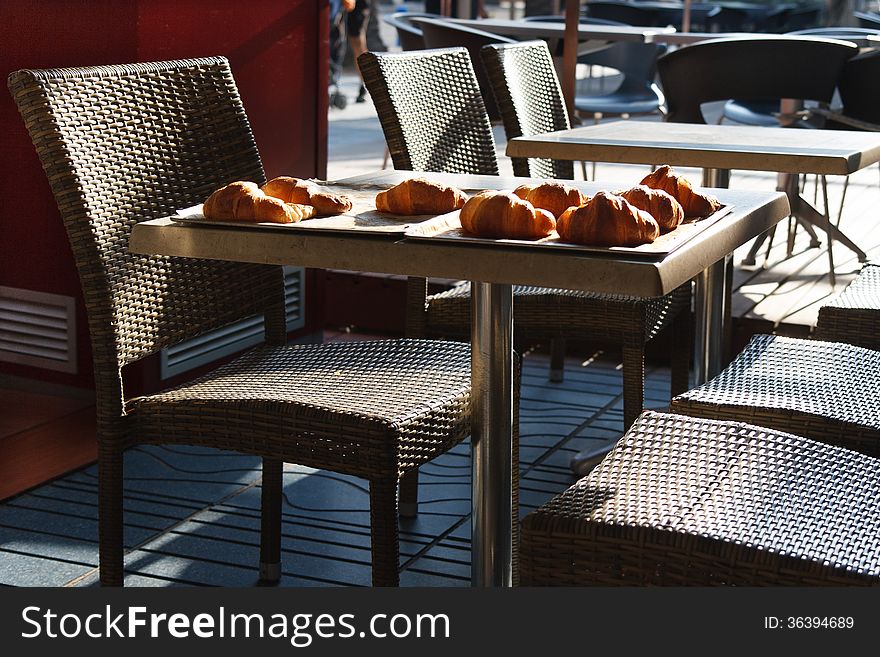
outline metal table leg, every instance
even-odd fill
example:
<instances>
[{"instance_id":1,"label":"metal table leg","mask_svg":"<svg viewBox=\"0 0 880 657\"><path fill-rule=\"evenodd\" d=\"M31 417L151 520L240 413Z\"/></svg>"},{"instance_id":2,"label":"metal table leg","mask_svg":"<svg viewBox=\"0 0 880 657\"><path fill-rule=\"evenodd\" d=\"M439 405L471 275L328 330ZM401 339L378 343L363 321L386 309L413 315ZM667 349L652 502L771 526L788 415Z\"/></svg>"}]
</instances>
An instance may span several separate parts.
<instances>
[{"instance_id":1,"label":"metal table leg","mask_svg":"<svg viewBox=\"0 0 880 657\"><path fill-rule=\"evenodd\" d=\"M513 319L512 309L513 299L511 285L471 282L472 310L471 346L472 350L471 370L472 392L472 587L512 586L512 494L513 351L512 347Z\"/></svg>"},{"instance_id":2,"label":"metal table leg","mask_svg":"<svg viewBox=\"0 0 880 657\"><path fill-rule=\"evenodd\" d=\"M732 288L732 253L712 265L695 279L695 318L696 322L694 372L695 384L699 385L720 372L724 365L724 360L731 341L732 323L730 312ZM729 188L730 171L725 169L703 169L702 186L718 188Z\"/></svg>"},{"instance_id":3,"label":"metal table leg","mask_svg":"<svg viewBox=\"0 0 880 657\"><path fill-rule=\"evenodd\" d=\"M725 308L725 296L726 269L730 259L723 258L696 276L695 303L695 314L696 326L694 350L694 375L695 385L700 385L720 372L722 368L723 350L723 341L725 318L729 313L729 308Z\"/></svg>"}]
</instances>

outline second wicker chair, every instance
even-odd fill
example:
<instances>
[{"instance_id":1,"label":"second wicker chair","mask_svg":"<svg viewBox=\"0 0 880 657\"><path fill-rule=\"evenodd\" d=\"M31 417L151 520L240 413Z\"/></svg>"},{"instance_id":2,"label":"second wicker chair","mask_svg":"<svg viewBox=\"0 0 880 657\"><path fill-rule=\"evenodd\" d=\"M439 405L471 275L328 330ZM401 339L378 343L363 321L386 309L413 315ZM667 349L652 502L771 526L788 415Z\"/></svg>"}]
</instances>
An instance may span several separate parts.
<instances>
[{"instance_id":1,"label":"second wicker chair","mask_svg":"<svg viewBox=\"0 0 880 657\"><path fill-rule=\"evenodd\" d=\"M367 87L374 100L396 169L498 175L493 135L467 51L459 48L396 54L365 53L358 60ZM583 339L622 346L623 353L624 399L624 423L627 428L642 410L644 399L644 345L674 320L673 394L687 389L691 339L688 309L691 289L688 284L661 298L639 299L515 285L514 322L519 339L552 342L551 380L561 380L565 339ZM566 128L570 126L547 45L541 43L494 45L484 49L486 66L509 137ZM406 328L410 337L454 337L467 335L470 323L470 291L467 283L428 297L425 279L409 279ZM572 178L572 163L547 160L515 160L516 175L558 178Z\"/></svg>"},{"instance_id":2,"label":"second wicker chair","mask_svg":"<svg viewBox=\"0 0 880 657\"><path fill-rule=\"evenodd\" d=\"M521 582L523 586L686 586L820 586L880 585L880 553L876 548L880 535L880 459L786 433L742 423L646 412L593 472L525 518L522 531Z\"/></svg>"},{"instance_id":3,"label":"second wicker chair","mask_svg":"<svg viewBox=\"0 0 880 657\"><path fill-rule=\"evenodd\" d=\"M757 335L723 372L706 383L673 399L671 409L676 412L699 417L742 421L845 447L874 456L880 455L880 352L838 342L799 339L768 335Z\"/></svg>"},{"instance_id":4,"label":"second wicker chair","mask_svg":"<svg viewBox=\"0 0 880 657\"><path fill-rule=\"evenodd\" d=\"M819 309L818 320L814 336L820 340L845 342L851 344L880 351L880 265L870 263L865 265L859 275L837 296Z\"/></svg>"}]
</instances>

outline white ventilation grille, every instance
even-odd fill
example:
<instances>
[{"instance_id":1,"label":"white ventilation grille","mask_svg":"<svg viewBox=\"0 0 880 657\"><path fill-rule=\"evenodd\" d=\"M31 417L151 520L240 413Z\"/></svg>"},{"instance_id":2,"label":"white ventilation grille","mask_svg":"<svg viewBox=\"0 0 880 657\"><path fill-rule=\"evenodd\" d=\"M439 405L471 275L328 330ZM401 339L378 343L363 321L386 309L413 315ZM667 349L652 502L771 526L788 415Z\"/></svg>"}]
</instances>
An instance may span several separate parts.
<instances>
[{"instance_id":1,"label":"white ventilation grille","mask_svg":"<svg viewBox=\"0 0 880 657\"><path fill-rule=\"evenodd\" d=\"M75 374L77 370L76 343L75 302L73 297L46 293L29 290L0 286L0 360L25 365Z\"/></svg>"},{"instance_id":2,"label":"white ventilation grille","mask_svg":"<svg viewBox=\"0 0 880 657\"><path fill-rule=\"evenodd\" d=\"M263 316L254 316L180 343L162 350L160 359L161 367L161 377L165 379L182 373L260 343L264 337ZM285 306L288 332L300 328L304 325L304 282L305 272L303 268L284 267Z\"/></svg>"}]
</instances>

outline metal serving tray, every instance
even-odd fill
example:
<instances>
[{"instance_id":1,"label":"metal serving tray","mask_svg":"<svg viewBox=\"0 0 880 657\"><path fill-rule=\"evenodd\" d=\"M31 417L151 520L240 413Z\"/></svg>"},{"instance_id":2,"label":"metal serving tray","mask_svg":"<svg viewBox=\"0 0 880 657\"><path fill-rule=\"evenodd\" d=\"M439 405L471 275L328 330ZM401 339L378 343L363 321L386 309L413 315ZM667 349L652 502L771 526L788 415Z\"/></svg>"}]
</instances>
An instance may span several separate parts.
<instances>
[{"instance_id":1,"label":"metal serving tray","mask_svg":"<svg viewBox=\"0 0 880 657\"><path fill-rule=\"evenodd\" d=\"M204 217L201 204L188 208L179 210L170 218L175 222L227 227L239 227L288 231L301 231L314 230L341 233L377 236L402 237L410 226L433 218L437 215L402 216L378 212L375 206L375 198L377 193L392 186L367 185L346 186L340 185L323 185L324 189L334 193L344 194L352 200L353 208L345 214L328 217L319 217L289 224L284 224L264 222L230 221L211 220Z\"/></svg>"},{"instance_id":2,"label":"metal serving tray","mask_svg":"<svg viewBox=\"0 0 880 657\"><path fill-rule=\"evenodd\" d=\"M506 246L535 249L561 250L587 253L591 255L608 255L618 257L623 255L652 260L662 259L710 226L732 212L733 205L725 205L707 218L684 223L672 231L662 234L652 243L635 247L615 246L611 247L582 245L563 242L555 232L550 236L537 240L495 239L478 237L467 233L462 229L459 217L460 211L451 212L408 227L405 232L406 238L434 240L466 244L496 244Z\"/></svg>"}]
</instances>

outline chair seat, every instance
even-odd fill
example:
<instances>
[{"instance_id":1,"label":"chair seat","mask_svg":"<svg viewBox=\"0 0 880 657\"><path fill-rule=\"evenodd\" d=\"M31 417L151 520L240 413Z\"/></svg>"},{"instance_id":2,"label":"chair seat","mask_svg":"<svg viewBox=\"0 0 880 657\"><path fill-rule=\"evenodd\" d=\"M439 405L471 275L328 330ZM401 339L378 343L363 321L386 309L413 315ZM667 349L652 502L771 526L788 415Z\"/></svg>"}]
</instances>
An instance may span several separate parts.
<instances>
[{"instance_id":1,"label":"chair seat","mask_svg":"<svg viewBox=\"0 0 880 657\"><path fill-rule=\"evenodd\" d=\"M673 399L671 407L673 411L696 416L740 420L851 448L880 457L880 359L880 352L841 343L763 335L757 335L723 372L708 382Z\"/></svg>"},{"instance_id":2,"label":"chair seat","mask_svg":"<svg viewBox=\"0 0 880 657\"><path fill-rule=\"evenodd\" d=\"M648 89L643 92L623 92L597 96L579 96L575 98L575 107L578 112L589 113L616 114L645 114L657 111L663 102L661 97L652 90Z\"/></svg>"},{"instance_id":3,"label":"chair seat","mask_svg":"<svg viewBox=\"0 0 880 657\"><path fill-rule=\"evenodd\" d=\"M815 336L821 340L844 342L880 351L880 265L867 263L856 278L836 297L832 301L820 308Z\"/></svg>"},{"instance_id":4,"label":"chair seat","mask_svg":"<svg viewBox=\"0 0 880 657\"><path fill-rule=\"evenodd\" d=\"M587 476L524 519L520 557L521 585L879 585L880 573L880 460L842 448L752 425L646 411L601 463Z\"/></svg>"},{"instance_id":5,"label":"chair seat","mask_svg":"<svg viewBox=\"0 0 880 657\"><path fill-rule=\"evenodd\" d=\"M773 113L778 113L780 109L779 101L751 101L729 100L723 105L723 117L734 122L747 125L766 127L779 127L779 122Z\"/></svg>"},{"instance_id":6,"label":"chair seat","mask_svg":"<svg viewBox=\"0 0 880 657\"><path fill-rule=\"evenodd\" d=\"M204 443L211 446L252 453L357 475L370 479L421 464L448 449L469 434L470 350L466 344L421 340L392 340L372 342L352 342L276 347L260 347L194 381L154 395L131 399L126 410L136 415L140 442L148 442L151 435L166 442Z\"/></svg>"},{"instance_id":7,"label":"chair seat","mask_svg":"<svg viewBox=\"0 0 880 657\"><path fill-rule=\"evenodd\" d=\"M588 330L592 338L612 340L616 342L649 339L658 333L690 301L690 287L686 285L663 297L645 298L605 295L569 290L513 285L515 326L535 337L585 337L584 333ZM427 298L428 326L433 334L460 333L470 329L470 283L462 283L450 289Z\"/></svg>"}]
</instances>

